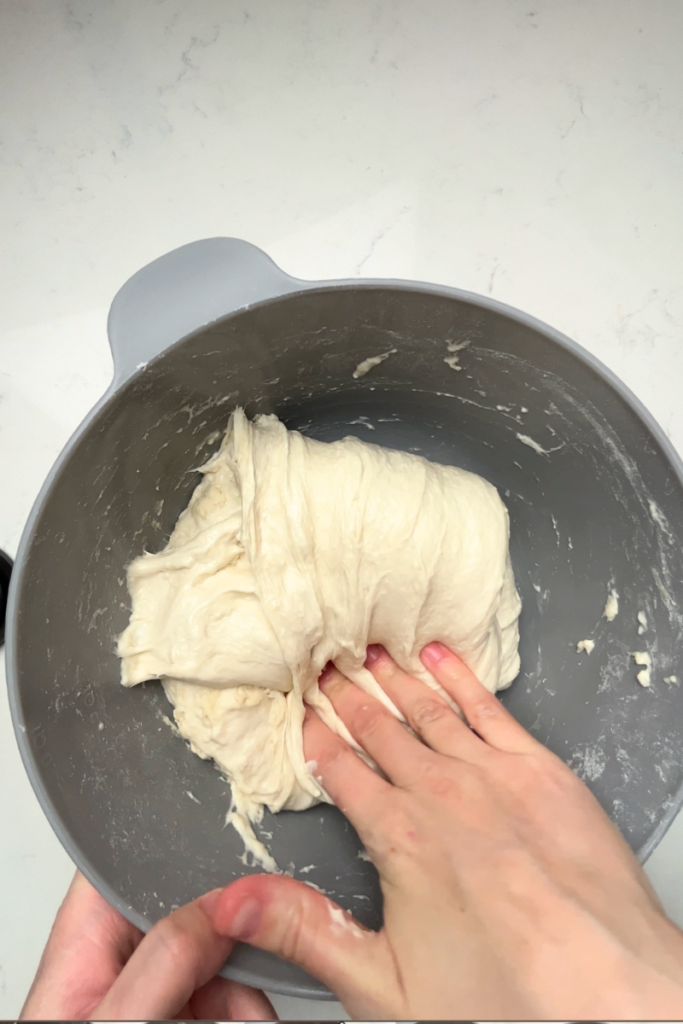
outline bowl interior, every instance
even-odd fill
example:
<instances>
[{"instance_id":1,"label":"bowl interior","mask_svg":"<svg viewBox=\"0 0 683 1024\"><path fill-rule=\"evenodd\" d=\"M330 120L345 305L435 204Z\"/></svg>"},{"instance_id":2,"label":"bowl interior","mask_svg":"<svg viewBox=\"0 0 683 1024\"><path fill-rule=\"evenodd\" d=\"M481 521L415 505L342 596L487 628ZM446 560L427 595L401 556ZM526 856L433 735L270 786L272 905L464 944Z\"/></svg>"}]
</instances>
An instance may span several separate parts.
<instances>
[{"instance_id":1,"label":"bowl interior","mask_svg":"<svg viewBox=\"0 0 683 1024\"><path fill-rule=\"evenodd\" d=\"M196 469L215 448L233 406L243 404L249 413L276 412L288 425L325 441L349 435L474 470L496 484L510 511L512 559L523 603L520 676L502 698L518 719L583 777L634 848L645 856L675 814L683 776L683 707L678 688L662 678L683 673L680 662L683 589L683 495L680 477L662 443L620 390L589 361L533 321L445 291L357 285L298 293L234 315L182 341L137 374L106 402L65 454L45 497L22 561L12 639L11 677L21 745L35 786L55 828L81 867L126 914L143 927L200 893L244 874L241 841L225 823L230 788L210 764L194 756L170 726L170 708L158 682L123 690L114 645L130 614L124 567L143 550L160 550L198 480ZM381 921L381 896L374 867L359 858L360 845L354 830L334 808L317 807L300 814L265 815L268 844L282 869L317 884L370 927ZM321 995L322 987L292 966L245 946L237 951L226 970L231 976L282 992ZM653 661L651 688L640 687L630 652L648 649ZM361 379L351 375L362 358L397 350ZM611 586L619 592L619 615L609 624L601 614ZM448 344L466 342L455 368L447 364ZM576 654L576 643L585 637L596 640L592 655ZM646 614L648 629L639 636L637 612Z\"/></svg>"}]
</instances>

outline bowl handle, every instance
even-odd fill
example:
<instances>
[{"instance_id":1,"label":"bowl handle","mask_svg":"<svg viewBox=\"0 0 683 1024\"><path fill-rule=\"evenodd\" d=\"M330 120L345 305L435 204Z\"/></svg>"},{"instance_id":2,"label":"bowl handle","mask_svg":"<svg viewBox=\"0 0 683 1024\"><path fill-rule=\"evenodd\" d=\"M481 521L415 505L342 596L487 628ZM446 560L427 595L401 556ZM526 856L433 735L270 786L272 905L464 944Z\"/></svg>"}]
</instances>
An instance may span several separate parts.
<instances>
[{"instance_id":1,"label":"bowl handle","mask_svg":"<svg viewBox=\"0 0 683 1024\"><path fill-rule=\"evenodd\" d=\"M171 345L202 327L230 313L258 302L310 287L313 283L297 280L284 273L262 250L243 240L219 237L192 242L170 252L142 268L125 283L115 296L108 316L108 334L114 362L114 388Z\"/></svg>"}]
</instances>

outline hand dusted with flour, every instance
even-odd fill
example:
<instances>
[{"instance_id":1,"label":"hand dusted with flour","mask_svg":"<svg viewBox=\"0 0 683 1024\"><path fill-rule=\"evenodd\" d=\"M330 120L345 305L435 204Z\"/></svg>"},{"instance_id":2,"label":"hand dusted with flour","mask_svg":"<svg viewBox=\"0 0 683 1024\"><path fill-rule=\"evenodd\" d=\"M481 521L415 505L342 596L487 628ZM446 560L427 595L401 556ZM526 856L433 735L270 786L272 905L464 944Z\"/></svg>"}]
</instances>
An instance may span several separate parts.
<instances>
[{"instance_id":1,"label":"hand dusted with flour","mask_svg":"<svg viewBox=\"0 0 683 1024\"><path fill-rule=\"evenodd\" d=\"M364 664L368 644L382 644L403 669L439 690L418 656L427 643L438 639L459 654L491 692L509 685L519 670L517 622L520 606L508 557L508 514L494 487L476 475L349 438L327 445L287 430L275 416L263 416L250 423L239 409L232 416L221 448L202 469L203 477L162 553L141 555L127 571L133 614L118 646L125 686L160 677L174 707L177 726L199 756L214 759L231 781L237 816L258 821L264 808L301 810L328 798L305 764L301 740L305 699L331 728L351 741L349 733L316 683L327 661L399 715Z\"/></svg>"}]
</instances>

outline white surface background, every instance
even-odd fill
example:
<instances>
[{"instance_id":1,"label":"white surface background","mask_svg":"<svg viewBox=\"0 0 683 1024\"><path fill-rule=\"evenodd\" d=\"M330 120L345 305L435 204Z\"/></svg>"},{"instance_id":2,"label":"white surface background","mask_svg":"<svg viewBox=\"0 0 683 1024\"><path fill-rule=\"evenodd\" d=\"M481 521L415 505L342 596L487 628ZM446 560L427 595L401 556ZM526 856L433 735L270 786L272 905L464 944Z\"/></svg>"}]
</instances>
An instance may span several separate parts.
<instances>
[{"instance_id":1,"label":"white surface background","mask_svg":"<svg viewBox=\"0 0 683 1024\"><path fill-rule=\"evenodd\" d=\"M139 267L172 247L204 236L239 235L261 246L289 272L303 277L390 276L431 280L493 295L544 319L595 352L646 402L679 449L683 448L683 406L679 397L683 363L683 119L682 4L677 0L263 0L71 0L0 0L0 545L13 555L33 498L66 439L108 384L112 368L104 331L107 305L122 282ZM33 797L16 752L3 690L0 703L0 1018L17 1014L72 868ZM671 915L683 924L683 818L652 857L647 868ZM301 1019L342 1016L335 1005L278 1001L281 1012Z\"/></svg>"}]
</instances>

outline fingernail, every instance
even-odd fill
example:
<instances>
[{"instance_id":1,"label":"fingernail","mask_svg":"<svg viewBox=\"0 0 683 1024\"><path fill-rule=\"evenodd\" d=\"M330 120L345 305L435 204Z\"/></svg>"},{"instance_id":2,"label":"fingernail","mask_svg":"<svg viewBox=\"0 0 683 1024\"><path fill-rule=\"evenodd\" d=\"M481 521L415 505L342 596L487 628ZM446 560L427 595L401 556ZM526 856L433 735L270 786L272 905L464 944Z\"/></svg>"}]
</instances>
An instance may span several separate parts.
<instances>
[{"instance_id":1,"label":"fingernail","mask_svg":"<svg viewBox=\"0 0 683 1024\"><path fill-rule=\"evenodd\" d=\"M380 657L383 651L382 645L372 644L367 647L365 663L365 667L368 667L377 661Z\"/></svg>"},{"instance_id":2,"label":"fingernail","mask_svg":"<svg viewBox=\"0 0 683 1024\"><path fill-rule=\"evenodd\" d=\"M205 894L197 899L196 903L207 916L212 917L216 907L219 898L223 892L223 888L217 888Z\"/></svg>"},{"instance_id":3,"label":"fingernail","mask_svg":"<svg viewBox=\"0 0 683 1024\"><path fill-rule=\"evenodd\" d=\"M262 907L259 901L252 897L245 900L235 914L227 930L230 937L242 941L248 941L255 936L259 929L262 917Z\"/></svg>"},{"instance_id":4,"label":"fingernail","mask_svg":"<svg viewBox=\"0 0 683 1024\"><path fill-rule=\"evenodd\" d=\"M425 661L432 664L436 664L440 662L450 654L447 648L439 642L434 642L427 645L422 651L421 658Z\"/></svg>"}]
</instances>

